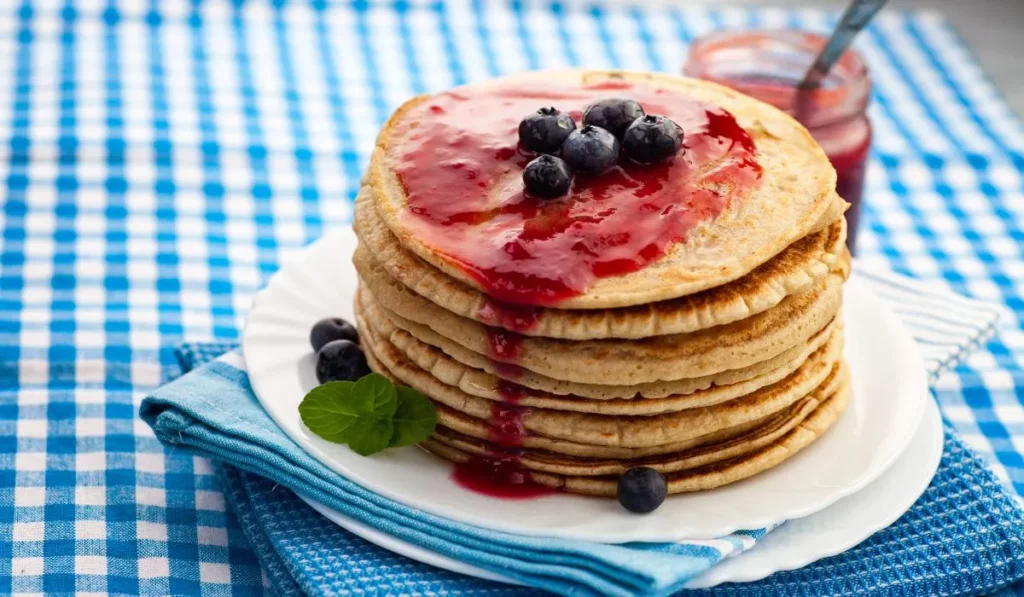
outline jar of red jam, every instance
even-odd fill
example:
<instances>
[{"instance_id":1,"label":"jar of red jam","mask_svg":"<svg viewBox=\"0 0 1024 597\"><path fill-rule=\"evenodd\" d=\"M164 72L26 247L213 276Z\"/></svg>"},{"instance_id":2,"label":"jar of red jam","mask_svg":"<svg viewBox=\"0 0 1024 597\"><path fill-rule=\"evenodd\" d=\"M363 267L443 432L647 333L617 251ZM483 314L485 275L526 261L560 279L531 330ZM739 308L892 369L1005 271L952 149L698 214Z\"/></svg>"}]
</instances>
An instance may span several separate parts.
<instances>
[{"instance_id":1,"label":"jar of red jam","mask_svg":"<svg viewBox=\"0 0 1024 597\"><path fill-rule=\"evenodd\" d=\"M866 109L870 98L871 84L865 64L854 51L848 49L816 89L799 91L799 83L827 39L817 34L792 30L718 31L692 43L684 70L686 75L723 84L778 107L800 120L826 152L837 172L837 192L852 205L846 214L848 225L848 248L854 250L864 179L872 132Z\"/></svg>"}]
</instances>

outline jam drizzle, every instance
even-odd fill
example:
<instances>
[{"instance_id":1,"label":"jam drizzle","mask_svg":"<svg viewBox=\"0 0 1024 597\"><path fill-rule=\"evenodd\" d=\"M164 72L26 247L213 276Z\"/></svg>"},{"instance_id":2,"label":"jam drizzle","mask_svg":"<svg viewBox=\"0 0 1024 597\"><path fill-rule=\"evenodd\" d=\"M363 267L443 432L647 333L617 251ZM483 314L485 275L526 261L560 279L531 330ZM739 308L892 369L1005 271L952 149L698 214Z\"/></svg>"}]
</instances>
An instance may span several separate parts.
<instances>
[{"instance_id":1,"label":"jam drizzle","mask_svg":"<svg viewBox=\"0 0 1024 597\"><path fill-rule=\"evenodd\" d=\"M395 130L400 150L392 165L405 189L409 209L404 222L418 238L466 272L498 303L548 307L586 292L597 279L636 271L665 254L673 243L683 242L694 226L717 215L761 178L753 140L728 112L679 93L628 82L608 82L599 85L556 89L533 86L489 86L440 94L412 109ZM516 151L518 121L541 105L554 105L565 112L578 113L590 102L612 93L636 99L649 113L664 114L684 129L683 150L668 162L652 166L622 163L599 177L577 176L571 194L558 200L540 201L523 195L521 171L530 158ZM485 304L480 319L499 326L522 331L532 325L530 315Z\"/></svg>"},{"instance_id":2,"label":"jam drizzle","mask_svg":"<svg viewBox=\"0 0 1024 597\"><path fill-rule=\"evenodd\" d=\"M526 387L505 379L499 379L496 390L503 402L510 404L518 404L526 394Z\"/></svg>"},{"instance_id":3,"label":"jam drizzle","mask_svg":"<svg viewBox=\"0 0 1024 597\"><path fill-rule=\"evenodd\" d=\"M557 491L532 481L529 470L521 464L517 450L521 448L528 433L522 421L526 411L517 404L526 394L526 388L511 381L499 378L496 390L502 400L492 404L487 422L487 437L492 445L487 456L472 456L467 462L457 463L451 478L463 488L492 497L507 499L528 499L550 495ZM495 362L496 366L508 377L517 377L520 370L517 366ZM518 346L514 341L510 344L498 339L495 343L500 346ZM519 335L511 334L515 339Z\"/></svg>"},{"instance_id":4,"label":"jam drizzle","mask_svg":"<svg viewBox=\"0 0 1024 597\"><path fill-rule=\"evenodd\" d=\"M492 404L488 426L488 438L492 443L505 448L517 448L522 446L526 433L523 423L524 410L516 405L501 403Z\"/></svg>"},{"instance_id":5,"label":"jam drizzle","mask_svg":"<svg viewBox=\"0 0 1024 597\"><path fill-rule=\"evenodd\" d=\"M492 360L508 363L514 363L518 361L522 351L523 340L522 336L517 333L498 328L488 327L486 331L486 335L488 340L488 353Z\"/></svg>"},{"instance_id":6,"label":"jam drizzle","mask_svg":"<svg viewBox=\"0 0 1024 597\"><path fill-rule=\"evenodd\" d=\"M529 331L537 325L541 312L539 308L529 306L504 303L486 297L484 304L477 310L477 316L482 322L508 330L523 332Z\"/></svg>"},{"instance_id":7,"label":"jam drizzle","mask_svg":"<svg viewBox=\"0 0 1024 597\"><path fill-rule=\"evenodd\" d=\"M506 499L528 499L554 494L555 490L532 481L529 470L521 464L517 450L522 446L527 433L523 424L524 409L515 404L526 394L521 386L502 380L497 388L504 401L492 405L487 427L488 438L493 446L487 456L472 456L467 462L457 463L451 478L462 487L481 494Z\"/></svg>"},{"instance_id":8,"label":"jam drizzle","mask_svg":"<svg viewBox=\"0 0 1024 597\"><path fill-rule=\"evenodd\" d=\"M474 457L465 462L457 463L452 478L460 486L476 493L503 499L532 499L557 493L555 490L532 481L529 471L519 463L518 458L494 456L495 457Z\"/></svg>"}]
</instances>

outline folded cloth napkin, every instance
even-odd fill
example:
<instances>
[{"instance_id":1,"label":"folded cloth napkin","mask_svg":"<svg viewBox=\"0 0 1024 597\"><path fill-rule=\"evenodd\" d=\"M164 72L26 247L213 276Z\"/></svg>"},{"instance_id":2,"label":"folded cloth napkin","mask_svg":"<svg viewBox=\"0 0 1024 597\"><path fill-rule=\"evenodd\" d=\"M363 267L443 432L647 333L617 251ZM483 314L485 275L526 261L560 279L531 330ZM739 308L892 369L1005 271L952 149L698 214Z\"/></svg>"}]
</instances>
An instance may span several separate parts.
<instances>
[{"instance_id":1,"label":"folded cloth napkin","mask_svg":"<svg viewBox=\"0 0 1024 597\"><path fill-rule=\"evenodd\" d=\"M389 534L441 554L504 574L529 586L575 595L658 595L671 593L719 561L753 546L767 529L737 533L721 540L667 544L610 545L519 536L482 529L425 514L371 493L321 465L284 435L257 404L237 353L229 353L162 387L144 400L140 412L164 443L224 462L223 475L228 495L278 594L330 595L352 590L409 592L458 591L516 592L520 590L436 570L374 547L330 523L284 487L325 504ZM722 588L734 594L772 594L776 589L811 594L843 594L869 587L903 587L930 594L956 587L955 593L989 591L1024 577L1024 515L990 472L947 430L945 455L933 485L905 517L854 550L797 571L774 575L767 581ZM922 291L900 277L868 277L886 299L895 303L924 350L932 373L949 366L993 328L999 309L942 293ZM191 345L179 351L183 370L192 369L226 346Z\"/></svg>"},{"instance_id":2,"label":"folded cloth napkin","mask_svg":"<svg viewBox=\"0 0 1024 597\"><path fill-rule=\"evenodd\" d=\"M623 596L669 594L718 561L751 546L766 530L762 529L737 533L721 540L697 541L682 543L616 545L523 536L480 528L431 515L375 494L346 479L316 460L285 435L261 408L251 390L238 352L229 353L156 390L142 403L141 417L152 426L161 442L264 476L364 523L429 550L503 574L528 585L565 594Z\"/></svg>"},{"instance_id":3,"label":"folded cloth napkin","mask_svg":"<svg viewBox=\"0 0 1024 597\"><path fill-rule=\"evenodd\" d=\"M988 595L1024 577L1024 544L1020 535L1024 520L1019 509L1006 497L995 478L947 426L944 455L935 478L926 493L899 521L843 554L821 560L799 570L780 572L758 582L721 585L710 590L684 591L685 595L717 595L741 597L858 595ZM269 480L226 465L221 467L226 496L278 596L377 594L494 595L524 597L537 591L474 579L415 562L366 541L334 525L290 491ZM1024 587L1017 593L1008 589L997 597L1024 595Z\"/></svg>"}]
</instances>

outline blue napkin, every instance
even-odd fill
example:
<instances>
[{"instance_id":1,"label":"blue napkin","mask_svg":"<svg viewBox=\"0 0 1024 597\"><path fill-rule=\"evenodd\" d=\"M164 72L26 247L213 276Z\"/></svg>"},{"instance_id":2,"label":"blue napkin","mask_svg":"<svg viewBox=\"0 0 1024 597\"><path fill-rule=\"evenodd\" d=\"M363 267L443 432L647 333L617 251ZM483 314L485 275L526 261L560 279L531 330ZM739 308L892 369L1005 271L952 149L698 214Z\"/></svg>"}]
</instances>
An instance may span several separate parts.
<instances>
[{"instance_id":1,"label":"blue napkin","mask_svg":"<svg viewBox=\"0 0 1024 597\"><path fill-rule=\"evenodd\" d=\"M1024 519L993 476L947 426L944 455L935 478L923 497L900 520L844 554L821 560L799 570L782 572L753 583L720 585L711 590L684 591L687 596L718 595L745 597L844 595L988 595L1024 578L1024 544L1021 537ZM334 525L290 491L267 479L229 466L220 467L226 494L276 593L282 597L313 595L390 594L528 596L537 591L475 579L417 563L366 541ZM998 597L1008 597L1017 594L1008 589Z\"/></svg>"},{"instance_id":2,"label":"blue napkin","mask_svg":"<svg viewBox=\"0 0 1024 597\"><path fill-rule=\"evenodd\" d=\"M360 521L429 550L500 573L528 585L564 594L621 596L670 594L723 558L746 549L765 533L764 529L736 533L725 540L681 543L617 545L522 536L489 530L430 515L370 492L326 467L288 438L262 409L251 391L245 371L229 364L231 352L156 390L142 402L141 415L162 442L264 476Z\"/></svg>"},{"instance_id":3,"label":"blue napkin","mask_svg":"<svg viewBox=\"0 0 1024 597\"><path fill-rule=\"evenodd\" d=\"M244 372L222 360L203 365L144 399L141 414L165 443L234 465L223 470L227 494L279 594L332 594L358 588L399 590L408 581L446 590L499 589L497 585L438 571L369 545L327 521L278 483L400 538L445 555L515 578L527 585L573 595L657 595L671 593L721 559L750 547L766 530L734 534L726 551L706 543L610 545L523 537L485 530L434 517L376 496L322 466L280 432L253 397ZM956 585L987 591L1024 577L1024 524L1019 508L978 460L947 431L946 454L935 482L919 503L902 520L854 550L799 571L773 575L771 584L760 582L723 590L760 595L784 576L794 577L789 587L818 593L843 594L842 587L887 586L903 583L932 594L925 588ZM900 286L882 277L872 283L885 285L889 300L897 300L915 335L925 342L931 371L948 366L983 334L990 332L998 313L975 302L940 300L912 287L899 297ZM954 336L947 327L913 326L921 314L938 309L946 315L961 309L964 317L949 318L959 326L972 322ZM179 352L186 371L222 347L190 346Z\"/></svg>"}]
</instances>

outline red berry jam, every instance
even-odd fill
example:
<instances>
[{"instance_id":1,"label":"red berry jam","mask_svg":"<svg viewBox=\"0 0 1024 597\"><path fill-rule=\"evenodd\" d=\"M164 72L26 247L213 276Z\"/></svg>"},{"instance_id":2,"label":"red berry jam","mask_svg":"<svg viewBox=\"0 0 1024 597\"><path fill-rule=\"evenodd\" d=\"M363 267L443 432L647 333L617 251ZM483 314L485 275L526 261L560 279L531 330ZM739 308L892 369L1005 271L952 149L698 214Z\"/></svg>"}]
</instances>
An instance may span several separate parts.
<instances>
[{"instance_id":1,"label":"red berry jam","mask_svg":"<svg viewBox=\"0 0 1024 597\"><path fill-rule=\"evenodd\" d=\"M492 360L507 363L514 363L518 360L522 350L522 337L517 333L498 328L490 327L487 328L488 348L488 355Z\"/></svg>"},{"instance_id":2,"label":"red berry jam","mask_svg":"<svg viewBox=\"0 0 1024 597\"><path fill-rule=\"evenodd\" d=\"M540 315L540 310L535 307L504 303L487 298L477 313L480 321L506 329L521 332L529 331L536 325Z\"/></svg>"},{"instance_id":3,"label":"red berry jam","mask_svg":"<svg viewBox=\"0 0 1024 597\"><path fill-rule=\"evenodd\" d=\"M451 478L463 488L492 497L508 499L528 499L552 494L556 492L531 480L530 472L521 463L517 449L521 447L527 435L522 419L526 411L516 405L525 393L525 389L513 383L502 380L497 388L503 400L493 404L487 424L488 440L492 443L488 456L474 456L466 462L457 463Z\"/></svg>"},{"instance_id":4,"label":"red berry jam","mask_svg":"<svg viewBox=\"0 0 1024 597\"><path fill-rule=\"evenodd\" d=\"M510 404L518 404L527 393L525 386L503 379L499 379L498 384L496 389L503 402Z\"/></svg>"},{"instance_id":5,"label":"red berry jam","mask_svg":"<svg viewBox=\"0 0 1024 597\"><path fill-rule=\"evenodd\" d=\"M494 403L491 408L490 418L488 422L488 438L492 443L505 448L516 448L521 447L527 434L522 421L524 410L514 404Z\"/></svg>"},{"instance_id":6,"label":"red berry jam","mask_svg":"<svg viewBox=\"0 0 1024 597\"><path fill-rule=\"evenodd\" d=\"M511 85L459 89L433 97L408 112L396 130L397 154L392 164L407 193L409 212L403 224L424 243L459 266L495 301L525 305L551 305L586 292L597 279L636 271L667 253L673 243L682 242L696 225L721 213L737 193L721 193L720 181L742 191L756 185L761 173L752 139L727 111L673 91L635 83L613 82L581 87ZM600 176L577 175L568 196L557 200L539 201L524 194L521 172L530 158L516 150L519 120L543 106L552 105L577 119L589 103L608 96L627 97L638 101L648 113L663 115L675 121L684 131L682 150L667 162L651 166L622 163ZM505 326L510 319L504 313L494 313L494 323ZM513 314L511 329L529 325L529 315L518 322Z\"/></svg>"},{"instance_id":7,"label":"red berry jam","mask_svg":"<svg viewBox=\"0 0 1024 597\"><path fill-rule=\"evenodd\" d=\"M852 205L846 213L848 227L847 244L852 253L855 246L866 169L872 133L866 113L871 87L866 68L858 55L851 50L845 53L816 89L798 93L798 84L826 41L820 35L788 30L762 31L718 32L697 40L692 46L684 71L687 75L720 83L778 107L800 120L825 151L837 173L837 193Z\"/></svg>"},{"instance_id":8,"label":"red berry jam","mask_svg":"<svg viewBox=\"0 0 1024 597\"><path fill-rule=\"evenodd\" d=\"M457 463L452 477L455 482L464 488L487 496L505 499L531 499L554 494L556 491L531 480L529 471L522 466L516 458L496 456L492 457L473 457L468 462Z\"/></svg>"}]
</instances>

